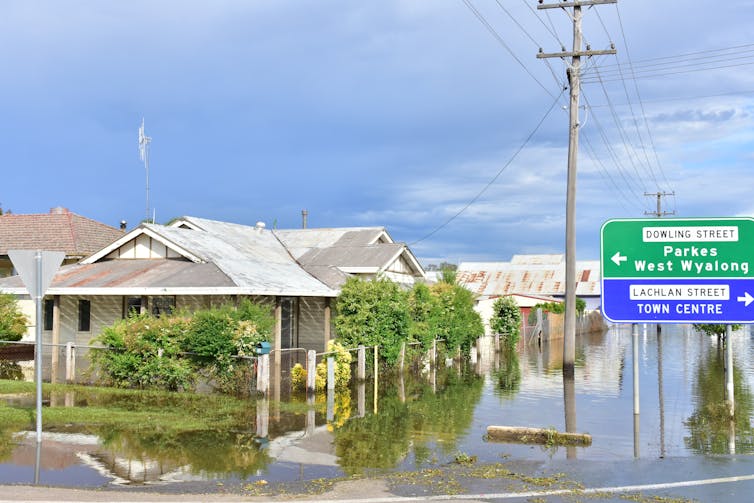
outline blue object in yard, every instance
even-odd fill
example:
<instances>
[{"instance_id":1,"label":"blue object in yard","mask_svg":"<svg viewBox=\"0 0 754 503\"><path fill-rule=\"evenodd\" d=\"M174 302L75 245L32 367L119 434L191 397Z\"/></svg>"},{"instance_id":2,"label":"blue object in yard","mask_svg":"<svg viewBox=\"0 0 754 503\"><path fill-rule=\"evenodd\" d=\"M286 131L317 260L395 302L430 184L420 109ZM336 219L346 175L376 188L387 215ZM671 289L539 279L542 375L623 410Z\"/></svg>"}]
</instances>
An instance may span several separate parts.
<instances>
[{"instance_id":1,"label":"blue object in yard","mask_svg":"<svg viewBox=\"0 0 754 503\"><path fill-rule=\"evenodd\" d=\"M269 342L264 341L262 342L257 343L256 348L256 353L257 355L261 355L270 354L271 348L271 346Z\"/></svg>"}]
</instances>

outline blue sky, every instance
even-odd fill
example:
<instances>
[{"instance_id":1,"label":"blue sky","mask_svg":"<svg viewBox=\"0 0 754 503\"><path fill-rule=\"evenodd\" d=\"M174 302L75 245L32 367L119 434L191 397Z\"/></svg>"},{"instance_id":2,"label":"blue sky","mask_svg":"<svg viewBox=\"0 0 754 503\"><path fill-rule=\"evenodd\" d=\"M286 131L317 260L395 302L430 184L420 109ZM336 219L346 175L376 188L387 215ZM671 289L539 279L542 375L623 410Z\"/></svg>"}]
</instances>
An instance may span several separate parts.
<instances>
[{"instance_id":1,"label":"blue sky","mask_svg":"<svg viewBox=\"0 0 754 503\"><path fill-rule=\"evenodd\" d=\"M41 213L57 205L115 226L124 218L131 227L145 217L145 172L138 155L137 131L143 116L151 142L150 197L159 223L184 214L250 224L260 220L279 227L300 227L302 209L308 209L310 227L385 225L396 240L408 242L423 262L509 259L513 253L563 253L564 241L567 122L564 96L556 101L566 69L561 60L536 60L538 46L551 53L571 44L570 26L564 11L536 12L535 0L467 0L495 32L494 36L463 0L266 1L4 1L0 7L0 42L3 175L0 204L16 213ZM656 203L643 192L676 191L664 203L680 217L753 215L754 75L754 1L730 0L714 5L698 0L679 1L626 0L584 11L584 33L593 50L615 45L619 54L590 60L585 76L577 201L578 259L599 258L599 225L608 218L641 217ZM421 242L474 198L504 168L492 185L457 218ZM544 116L544 121L513 161L509 162Z\"/></svg>"}]
</instances>

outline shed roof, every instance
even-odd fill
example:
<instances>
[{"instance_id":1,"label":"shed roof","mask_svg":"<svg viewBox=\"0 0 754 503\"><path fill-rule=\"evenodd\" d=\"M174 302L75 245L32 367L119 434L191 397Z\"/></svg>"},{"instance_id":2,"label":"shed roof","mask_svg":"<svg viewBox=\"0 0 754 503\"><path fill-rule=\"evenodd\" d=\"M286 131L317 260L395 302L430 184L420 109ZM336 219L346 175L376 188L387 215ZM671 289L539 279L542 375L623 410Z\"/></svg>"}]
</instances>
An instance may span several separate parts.
<instances>
[{"instance_id":1,"label":"shed roof","mask_svg":"<svg viewBox=\"0 0 754 503\"><path fill-rule=\"evenodd\" d=\"M516 255L516 262L463 262L458 267L458 281L470 290L478 295L486 296L516 294L551 295L565 295L565 264L561 255L539 256ZM576 265L576 275L577 283L576 294L582 296L599 296L601 292L600 261L578 261ZM560 257L559 261L555 262L555 257Z\"/></svg>"},{"instance_id":2,"label":"shed roof","mask_svg":"<svg viewBox=\"0 0 754 503\"><path fill-rule=\"evenodd\" d=\"M86 257L122 236L123 232L118 229L82 216L63 208L55 208L46 214L6 214L0 215L0 255L7 255L8 250L23 249L41 249L53 251L63 251L68 257L79 258Z\"/></svg>"}]
</instances>

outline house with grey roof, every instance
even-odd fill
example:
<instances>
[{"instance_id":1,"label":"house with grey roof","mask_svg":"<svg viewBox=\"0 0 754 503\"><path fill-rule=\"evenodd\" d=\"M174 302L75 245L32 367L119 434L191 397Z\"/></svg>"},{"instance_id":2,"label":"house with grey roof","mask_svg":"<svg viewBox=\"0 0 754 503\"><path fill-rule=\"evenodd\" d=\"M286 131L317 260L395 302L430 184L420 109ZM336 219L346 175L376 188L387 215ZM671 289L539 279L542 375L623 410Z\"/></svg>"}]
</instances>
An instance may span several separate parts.
<instances>
[{"instance_id":1,"label":"house with grey roof","mask_svg":"<svg viewBox=\"0 0 754 503\"><path fill-rule=\"evenodd\" d=\"M61 251L65 253L64 264L74 263L90 255L123 235L123 231L72 212L64 207L52 208L48 214L0 214L0 278L13 274L13 267L8 256L8 250L27 249L42 249L50 251Z\"/></svg>"},{"instance_id":2,"label":"house with grey roof","mask_svg":"<svg viewBox=\"0 0 754 503\"><path fill-rule=\"evenodd\" d=\"M331 304L345 278L356 273L372 276L382 274L408 282L423 277L423 271L405 244L395 244L384 229L341 229L278 231L267 229L262 223L250 226L193 217L180 217L166 226L144 223L75 264L64 265L52 280L45 301L45 336L55 344L71 342L84 346L104 328L125 317L133 310L158 315L178 309L193 310L237 302L244 297L270 306L276 317L275 349L299 348L323 350L331 336ZM21 295L27 292L18 277L0 279L0 290Z\"/></svg>"}]
</instances>

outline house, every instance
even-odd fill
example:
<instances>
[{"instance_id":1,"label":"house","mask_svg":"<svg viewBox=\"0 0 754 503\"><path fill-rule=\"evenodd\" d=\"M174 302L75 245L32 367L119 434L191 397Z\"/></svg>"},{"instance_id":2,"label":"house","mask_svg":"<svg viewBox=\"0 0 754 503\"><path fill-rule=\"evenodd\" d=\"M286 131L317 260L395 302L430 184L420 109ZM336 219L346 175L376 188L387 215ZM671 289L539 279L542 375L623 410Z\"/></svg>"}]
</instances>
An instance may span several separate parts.
<instances>
[{"instance_id":1,"label":"house","mask_svg":"<svg viewBox=\"0 0 754 503\"><path fill-rule=\"evenodd\" d=\"M501 296L516 294L518 300L523 296L553 298L557 300L563 300L565 296L565 262L563 254L547 254L543 255L514 255L510 262L462 262L458 267L457 281L478 296L479 301ZM586 312L598 309L600 305L601 283L599 261L576 261L576 296L586 301ZM489 326L491 307L485 319L485 312L480 311L485 325Z\"/></svg>"},{"instance_id":2,"label":"house","mask_svg":"<svg viewBox=\"0 0 754 503\"><path fill-rule=\"evenodd\" d=\"M166 226L144 223L76 264L64 265L54 278L45 298L44 333L47 340L62 344L70 341L84 346L104 328L125 317L133 310L158 315L178 309L193 310L237 302L243 297L268 305L277 319L273 349L302 348L323 351L331 335L331 302L338 294L338 287L349 274L392 274L397 278L404 263L412 267L413 256L405 245L394 243L385 230L345 229L282 231L269 230L261 223L250 226L192 217L180 217ZM18 277L0 279L0 290L21 295L26 292ZM413 278L424 274L417 262L409 275ZM333 257L330 265L322 256ZM298 244L289 249L285 242Z\"/></svg>"},{"instance_id":3,"label":"house","mask_svg":"<svg viewBox=\"0 0 754 503\"><path fill-rule=\"evenodd\" d=\"M64 264L74 263L95 252L123 235L123 231L72 212L65 208L52 208L48 214L0 214L0 277L6 277L13 274L13 267L8 256L8 250L23 249L40 249L65 252Z\"/></svg>"},{"instance_id":4,"label":"house","mask_svg":"<svg viewBox=\"0 0 754 503\"><path fill-rule=\"evenodd\" d=\"M490 321L493 315L493 310L494 304L500 297L511 296L516 303L521 313L521 327L522 333L527 333L530 324L529 319L533 307L539 304L543 304L552 302L557 303L562 302L562 299L558 299L554 297L537 295L519 294L513 293L500 296L496 295L490 296L480 297L476 299L474 308L480 315L483 321L485 331L485 335L492 335L493 332L490 326Z\"/></svg>"}]
</instances>

